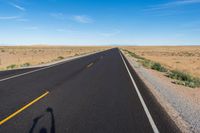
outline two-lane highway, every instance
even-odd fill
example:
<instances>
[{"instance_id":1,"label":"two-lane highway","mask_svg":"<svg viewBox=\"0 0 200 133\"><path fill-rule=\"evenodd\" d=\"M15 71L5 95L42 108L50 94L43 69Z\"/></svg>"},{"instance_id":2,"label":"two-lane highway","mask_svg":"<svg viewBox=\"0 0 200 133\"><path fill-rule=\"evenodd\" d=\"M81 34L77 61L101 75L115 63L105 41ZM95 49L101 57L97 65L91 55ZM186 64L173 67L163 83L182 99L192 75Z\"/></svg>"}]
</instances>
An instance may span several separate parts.
<instances>
[{"instance_id":1,"label":"two-lane highway","mask_svg":"<svg viewBox=\"0 0 200 133\"><path fill-rule=\"evenodd\" d=\"M133 82L135 77L130 69L130 67L118 49L112 49L74 60L50 67L28 74L5 80L0 81L0 132L5 133L44 133L48 132L55 133L108 133L137 133L170 132L180 132L174 124L163 111L160 106L155 103L152 96L145 93L146 88Z\"/></svg>"}]
</instances>

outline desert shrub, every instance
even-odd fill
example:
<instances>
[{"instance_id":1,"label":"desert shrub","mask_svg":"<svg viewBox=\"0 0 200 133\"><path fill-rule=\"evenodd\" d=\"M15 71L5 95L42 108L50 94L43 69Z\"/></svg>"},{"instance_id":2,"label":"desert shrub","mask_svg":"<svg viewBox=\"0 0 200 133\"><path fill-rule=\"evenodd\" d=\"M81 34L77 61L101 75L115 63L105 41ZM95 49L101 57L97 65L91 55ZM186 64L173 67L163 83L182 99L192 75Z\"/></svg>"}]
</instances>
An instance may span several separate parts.
<instances>
[{"instance_id":1,"label":"desert shrub","mask_svg":"<svg viewBox=\"0 0 200 133\"><path fill-rule=\"evenodd\" d=\"M142 57L134 53L130 52L129 53L132 57L136 57L135 58L144 60L145 58Z\"/></svg>"},{"instance_id":2,"label":"desert shrub","mask_svg":"<svg viewBox=\"0 0 200 133\"><path fill-rule=\"evenodd\" d=\"M56 58L59 60L61 60L65 58L61 56L60 56Z\"/></svg>"},{"instance_id":3,"label":"desert shrub","mask_svg":"<svg viewBox=\"0 0 200 133\"><path fill-rule=\"evenodd\" d=\"M27 67L31 65L30 63L25 63L19 66L23 67Z\"/></svg>"},{"instance_id":4,"label":"desert shrub","mask_svg":"<svg viewBox=\"0 0 200 133\"><path fill-rule=\"evenodd\" d=\"M178 80L173 82L172 83L185 86L193 88L198 87L195 83L196 82L183 81Z\"/></svg>"},{"instance_id":5,"label":"desert shrub","mask_svg":"<svg viewBox=\"0 0 200 133\"><path fill-rule=\"evenodd\" d=\"M144 67L150 68L161 72L165 72L168 70L159 63L154 62L150 60L146 59L145 58L138 55L127 50L123 50L133 57L139 59L139 63L140 61L141 63Z\"/></svg>"},{"instance_id":6,"label":"desert shrub","mask_svg":"<svg viewBox=\"0 0 200 133\"><path fill-rule=\"evenodd\" d=\"M143 66L147 68L151 68L153 64L153 62L149 60L145 59L146 60L139 60L139 61Z\"/></svg>"},{"instance_id":7,"label":"desert shrub","mask_svg":"<svg viewBox=\"0 0 200 133\"><path fill-rule=\"evenodd\" d=\"M167 72L167 69L164 67L159 63L153 63L152 67L151 65L151 69L152 69L162 72Z\"/></svg>"},{"instance_id":8,"label":"desert shrub","mask_svg":"<svg viewBox=\"0 0 200 133\"><path fill-rule=\"evenodd\" d=\"M168 73L168 77L173 78L171 79L176 79L182 81L191 81L192 80L192 76L187 73L176 70L172 70L172 71Z\"/></svg>"},{"instance_id":9,"label":"desert shrub","mask_svg":"<svg viewBox=\"0 0 200 133\"><path fill-rule=\"evenodd\" d=\"M127 50L122 50L126 52L131 56L138 59L145 60L145 58L138 55L134 53Z\"/></svg>"},{"instance_id":10,"label":"desert shrub","mask_svg":"<svg viewBox=\"0 0 200 133\"><path fill-rule=\"evenodd\" d=\"M196 86L196 87L200 87L200 78L195 77L193 80Z\"/></svg>"},{"instance_id":11,"label":"desert shrub","mask_svg":"<svg viewBox=\"0 0 200 133\"><path fill-rule=\"evenodd\" d=\"M3 49L1 49L1 52L5 52L5 50Z\"/></svg>"},{"instance_id":12,"label":"desert shrub","mask_svg":"<svg viewBox=\"0 0 200 133\"><path fill-rule=\"evenodd\" d=\"M17 68L17 65L15 64L13 64L6 67L8 69L12 69Z\"/></svg>"},{"instance_id":13,"label":"desert shrub","mask_svg":"<svg viewBox=\"0 0 200 133\"><path fill-rule=\"evenodd\" d=\"M196 87L200 87L200 79L196 77L194 77L191 75L187 73L176 70L173 70L169 72L167 76L171 78L177 80L173 82L173 83L186 86L194 88Z\"/></svg>"}]
</instances>

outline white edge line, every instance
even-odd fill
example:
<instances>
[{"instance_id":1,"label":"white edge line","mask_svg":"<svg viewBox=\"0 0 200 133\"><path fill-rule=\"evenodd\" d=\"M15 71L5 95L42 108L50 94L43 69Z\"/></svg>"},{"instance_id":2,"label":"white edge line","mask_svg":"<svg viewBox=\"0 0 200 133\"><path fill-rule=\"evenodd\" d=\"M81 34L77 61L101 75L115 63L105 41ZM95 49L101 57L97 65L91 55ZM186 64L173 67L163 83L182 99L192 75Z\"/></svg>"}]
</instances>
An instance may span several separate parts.
<instances>
[{"instance_id":1,"label":"white edge line","mask_svg":"<svg viewBox=\"0 0 200 133\"><path fill-rule=\"evenodd\" d=\"M0 79L0 82L4 81L18 77L29 74L39 71L50 68L55 66L60 65L69 61L73 61L73 60L88 56L94 54L98 53L100 52L95 52L95 53L88 54L77 57L71 58L73 59L65 60L62 62L58 62L58 63L47 66L45 66L42 68L27 72L19 74L12 76L6 78ZM99 51L101 52L103 51Z\"/></svg>"},{"instance_id":2,"label":"white edge line","mask_svg":"<svg viewBox=\"0 0 200 133\"><path fill-rule=\"evenodd\" d=\"M125 64L125 66L127 70L132 82L134 86L138 96L141 102L145 112L147 116L152 128L154 132L155 133L159 133L157 126L156 126L154 121L145 103L139 90L130 72L129 68L128 68L126 63L122 55L121 56L121 52L119 52L124 64Z\"/></svg>"},{"instance_id":3,"label":"white edge line","mask_svg":"<svg viewBox=\"0 0 200 133\"><path fill-rule=\"evenodd\" d=\"M55 66L57 65L52 65L50 66L49 66L38 69L31 71L23 73L16 75L12 76L2 79L0 79L0 82L4 81L18 77L29 74L39 71L41 71L41 70L50 68L54 66ZM58 65L60 64L56 64Z\"/></svg>"}]
</instances>

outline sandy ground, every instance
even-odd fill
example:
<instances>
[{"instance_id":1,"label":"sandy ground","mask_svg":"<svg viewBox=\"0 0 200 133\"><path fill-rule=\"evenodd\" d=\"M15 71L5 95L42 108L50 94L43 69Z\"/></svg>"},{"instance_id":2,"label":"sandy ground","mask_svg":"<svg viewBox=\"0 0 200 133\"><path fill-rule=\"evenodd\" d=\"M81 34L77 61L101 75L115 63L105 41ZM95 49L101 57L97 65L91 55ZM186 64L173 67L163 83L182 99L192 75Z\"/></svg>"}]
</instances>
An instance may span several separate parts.
<instances>
[{"instance_id":1,"label":"sandy ground","mask_svg":"<svg viewBox=\"0 0 200 133\"><path fill-rule=\"evenodd\" d=\"M123 48L133 52L141 56L154 61L157 62L161 63L161 64L170 69L176 69L190 73L195 76L200 77L200 46L164 46L160 47L156 46L149 46L140 47L135 46L133 47L123 47Z\"/></svg>"},{"instance_id":2,"label":"sandy ground","mask_svg":"<svg viewBox=\"0 0 200 133\"><path fill-rule=\"evenodd\" d=\"M16 68L20 68L23 64L28 63L31 65L35 65L47 63L52 62L56 60L59 60L59 57L63 57L65 58L80 55L92 52L96 52L98 51L105 50L112 47L74 47L54 46L18 46L6 47L2 47L1 45L0 50L0 70L6 70L8 66L12 65L16 65Z\"/></svg>"}]
</instances>

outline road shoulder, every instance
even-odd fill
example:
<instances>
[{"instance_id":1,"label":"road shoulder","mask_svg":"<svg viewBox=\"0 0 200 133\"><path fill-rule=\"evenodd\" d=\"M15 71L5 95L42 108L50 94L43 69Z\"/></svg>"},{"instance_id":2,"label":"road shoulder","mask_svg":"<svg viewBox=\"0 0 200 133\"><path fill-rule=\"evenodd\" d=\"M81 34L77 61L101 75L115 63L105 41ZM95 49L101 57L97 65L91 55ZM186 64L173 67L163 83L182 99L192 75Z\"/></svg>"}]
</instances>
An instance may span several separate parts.
<instances>
[{"instance_id":1,"label":"road shoulder","mask_svg":"<svg viewBox=\"0 0 200 133\"><path fill-rule=\"evenodd\" d=\"M169 116L174 122L181 131L182 132L190 132L194 131L189 123L184 120L182 114L175 108L171 102L175 102L175 104L179 104L180 99L178 99L174 96L173 92L168 89L170 86L164 84L159 77L157 77L151 73L146 69L141 66L137 63L136 59L125 54L124 54L132 67L140 78L141 78L150 91L154 96L158 103L159 103ZM156 82L156 83L153 82L157 81ZM170 99L172 100L169 100Z\"/></svg>"}]
</instances>

